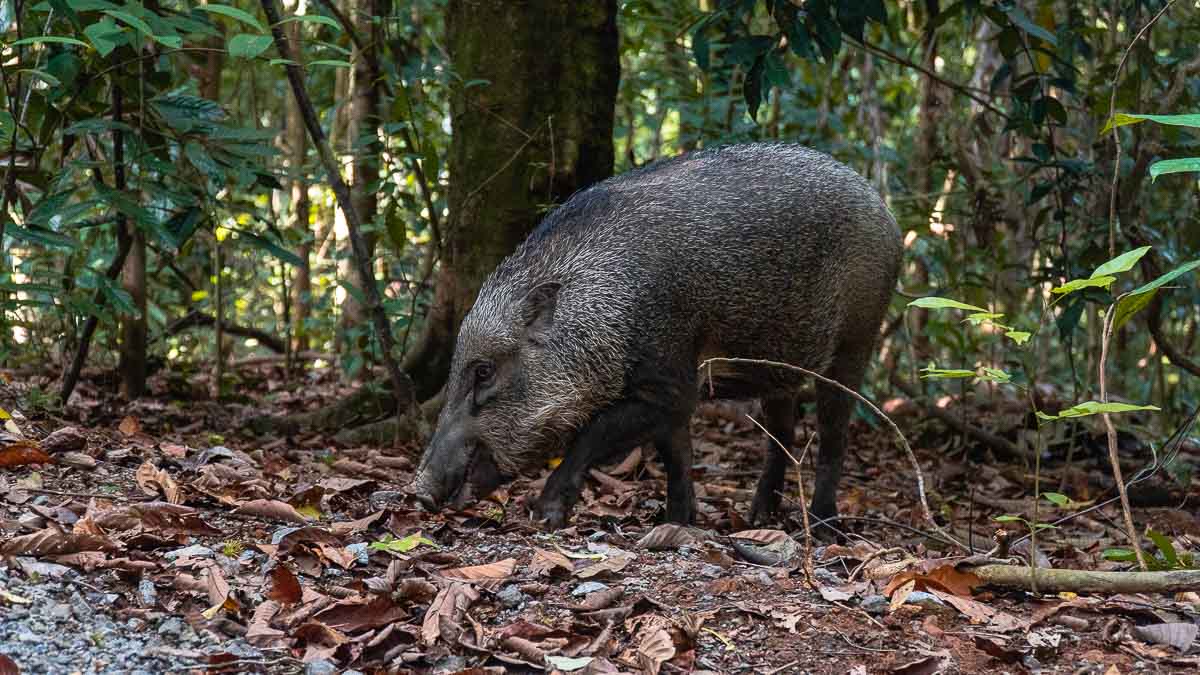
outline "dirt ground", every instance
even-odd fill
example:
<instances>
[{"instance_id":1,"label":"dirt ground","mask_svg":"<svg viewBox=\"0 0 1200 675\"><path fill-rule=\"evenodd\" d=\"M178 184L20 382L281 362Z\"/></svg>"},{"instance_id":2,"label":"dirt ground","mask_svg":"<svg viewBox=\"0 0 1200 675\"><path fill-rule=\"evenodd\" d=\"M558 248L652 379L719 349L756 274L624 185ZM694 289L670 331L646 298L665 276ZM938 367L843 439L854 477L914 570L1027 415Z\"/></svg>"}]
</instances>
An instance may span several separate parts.
<instances>
[{"instance_id":1,"label":"dirt ground","mask_svg":"<svg viewBox=\"0 0 1200 675\"><path fill-rule=\"evenodd\" d=\"M402 492L421 448L338 448L323 434L256 438L245 423L254 415L312 409L348 393L331 373L318 371L287 383L270 365L240 371L239 400L218 403L201 396L203 381L181 393L177 378L155 377L155 396L131 405L88 381L67 409L47 412L35 404L53 381L1 374L0 489L0 621L52 596L33 592L51 566L97 597L119 633L181 620L197 638L174 654L176 670L198 672L539 672L900 673L1053 672L1057 673L1198 672L1196 640L1200 598L1195 591L1170 594L1050 594L987 586L959 563L967 553L940 539L921 514L914 471L886 428L857 417L840 496L838 530L806 537L797 502L796 476L811 490L813 443L788 482L792 508L775 522L753 528L744 521L765 443L750 404L707 403L693 424L700 519L691 529L662 524L666 481L657 460L638 451L618 465L595 470L568 529L549 533L530 520L527 505L548 472L520 480L462 512L429 514ZM919 459L934 516L945 531L983 554L999 528L1012 540L1028 528L1013 515L1033 522L1033 467L990 451L914 414L910 403L889 401ZM1111 478L1100 439L1085 426L1078 437L1050 445L1041 466L1042 486L1069 496L1069 502L1040 504L1038 522L1068 521L1039 533L1035 558L1045 566L1090 570L1130 570L1130 563L1104 559L1104 550L1125 545L1118 506L1080 513L1110 493ZM1193 568L1200 527L1194 507L1200 488L1156 477L1137 499L1136 519L1170 544L1146 549L1160 565ZM964 413L974 423L1014 439L1023 416L978 404ZM15 644L0 644L0 672L54 672L52 665ZM1131 434L1125 441L1129 472L1146 463L1145 439ZM128 672L118 665L86 660L78 672ZM813 432L811 415L799 425L801 450ZM1185 445L1183 463L1199 460L1193 445ZM1029 556L1027 541L1012 553Z\"/></svg>"}]
</instances>

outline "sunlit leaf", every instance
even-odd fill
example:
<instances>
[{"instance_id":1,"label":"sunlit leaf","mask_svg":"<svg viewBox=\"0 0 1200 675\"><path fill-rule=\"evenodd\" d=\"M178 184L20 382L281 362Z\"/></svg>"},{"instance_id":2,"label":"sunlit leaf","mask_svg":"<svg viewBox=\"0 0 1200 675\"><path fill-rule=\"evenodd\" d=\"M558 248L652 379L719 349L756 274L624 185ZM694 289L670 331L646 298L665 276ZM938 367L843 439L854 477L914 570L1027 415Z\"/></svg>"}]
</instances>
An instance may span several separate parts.
<instances>
[{"instance_id":1,"label":"sunlit leaf","mask_svg":"<svg viewBox=\"0 0 1200 675\"><path fill-rule=\"evenodd\" d=\"M1117 113L1106 124L1100 133L1104 134L1116 127L1139 123L1145 121L1153 121L1160 124L1200 128L1200 113L1169 115L1155 115L1139 114Z\"/></svg>"},{"instance_id":2,"label":"sunlit leaf","mask_svg":"<svg viewBox=\"0 0 1200 675\"><path fill-rule=\"evenodd\" d=\"M953 379L970 378L976 376L976 372L972 370L958 369L942 369L931 367L927 367L920 370L922 379Z\"/></svg>"},{"instance_id":3,"label":"sunlit leaf","mask_svg":"<svg viewBox=\"0 0 1200 675\"><path fill-rule=\"evenodd\" d=\"M1070 281L1063 285L1051 289L1051 293L1065 295L1084 288L1095 287L1104 288L1106 289L1117 279L1112 276L1102 276L1086 279L1077 279Z\"/></svg>"},{"instance_id":4,"label":"sunlit leaf","mask_svg":"<svg viewBox=\"0 0 1200 675\"><path fill-rule=\"evenodd\" d=\"M1194 157L1192 158L1170 159L1156 162L1149 167L1149 171L1152 181L1160 175L1173 173L1188 172L1200 172L1200 157Z\"/></svg>"},{"instance_id":5,"label":"sunlit leaf","mask_svg":"<svg viewBox=\"0 0 1200 675\"><path fill-rule=\"evenodd\" d=\"M984 308L941 297L931 296L914 300L907 305L910 307L916 307L928 309L959 309L977 312L987 313L989 311Z\"/></svg>"},{"instance_id":6,"label":"sunlit leaf","mask_svg":"<svg viewBox=\"0 0 1200 675\"><path fill-rule=\"evenodd\" d=\"M341 33L342 28L340 24L332 18L321 15L311 15L305 15L293 16L282 20L276 25L281 25L293 22L299 22L321 24L332 28Z\"/></svg>"},{"instance_id":7,"label":"sunlit leaf","mask_svg":"<svg viewBox=\"0 0 1200 675\"><path fill-rule=\"evenodd\" d=\"M1010 330L1005 333L1005 337L1012 339L1016 344L1021 345L1027 343L1031 336L1031 333L1026 331L1016 331Z\"/></svg>"},{"instance_id":8,"label":"sunlit leaf","mask_svg":"<svg viewBox=\"0 0 1200 675\"><path fill-rule=\"evenodd\" d=\"M1151 248L1148 246L1143 246L1136 249L1129 251L1118 256L1097 267L1090 277L1092 279L1100 278L1125 272L1132 268Z\"/></svg>"},{"instance_id":9,"label":"sunlit leaf","mask_svg":"<svg viewBox=\"0 0 1200 675\"><path fill-rule=\"evenodd\" d=\"M265 32L265 27L254 16L243 10L237 8L224 5L215 5L210 4L194 6L195 10L219 14L239 21L256 28L260 31Z\"/></svg>"},{"instance_id":10,"label":"sunlit leaf","mask_svg":"<svg viewBox=\"0 0 1200 675\"><path fill-rule=\"evenodd\" d=\"M252 59L260 55L272 45L272 37L268 35L258 35L242 33L233 36L228 43L228 53L235 58Z\"/></svg>"}]
</instances>

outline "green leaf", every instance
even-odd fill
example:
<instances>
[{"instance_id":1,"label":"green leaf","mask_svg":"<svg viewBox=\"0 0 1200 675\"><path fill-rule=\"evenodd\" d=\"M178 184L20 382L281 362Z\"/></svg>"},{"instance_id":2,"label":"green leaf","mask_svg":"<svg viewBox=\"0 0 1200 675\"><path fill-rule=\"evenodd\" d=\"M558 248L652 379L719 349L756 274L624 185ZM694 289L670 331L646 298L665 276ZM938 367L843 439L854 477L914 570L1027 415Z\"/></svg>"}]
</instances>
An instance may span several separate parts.
<instances>
[{"instance_id":1,"label":"green leaf","mask_svg":"<svg viewBox=\"0 0 1200 675\"><path fill-rule=\"evenodd\" d=\"M1077 279L1070 281L1063 285L1051 289L1052 293L1065 295L1084 288L1093 287L1108 288L1117 278L1110 276L1104 276L1085 279Z\"/></svg>"},{"instance_id":2,"label":"green leaf","mask_svg":"<svg viewBox=\"0 0 1200 675\"><path fill-rule=\"evenodd\" d=\"M978 377L979 380L995 382L999 384L1007 384L1011 382L1011 375L1004 371L988 367L984 367Z\"/></svg>"},{"instance_id":3,"label":"green leaf","mask_svg":"<svg viewBox=\"0 0 1200 675\"><path fill-rule=\"evenodd\" d=\"M1017 331L1011 330L1004 333L1005 337L1012 339L1016 344L1021 345L1027 343L1031 336L1031 333L1026 331Z\"/></svg>"},{"instance_id":4,"label":"green leaf","mask_svg":"<svg viewBox=\"0 0 1200 675\"><path fill-rule=\"evenodd\" d=\"M276 25L281 25L293 22L299 22L320 24L330 27L339 32L343 31L341 26L335 19L321 15L297 15L282 20Z\"/></svg>"},{"instance_id":5,"label":"green leaf","mask_svg":"<svg viewBox=\"0 0 1200 675\"><path fill-rule=\"evenodd\" d=\"M1157 288L1146 292L1137 292L1124 295L1118 299L1113 322L1113 331L1118 330L1143 309L1151 303L1157 293Z\"/></svg>"},{"instance_id":6,"label":"green leaf","mask_svg":"<svg viewBox=\"0 0 1200 675\"><path fill-rule=\"evenodd\" d=\"M1154 544L1162 556L1164 560L1171 569L1175 569L1179 567L1179 558L1171 540L1163 534L1151 529L1147 529L1146 535Z\"/></svg>"},{"instance_id":7,"label":"green leaf","mask_svg":"<svg viewBox=\"0 0 1200 675\"><path fill-rule=\"evenodd\" d=\"M1133 562L1137 560L1136 555L1133 550L1122 548L1105 549L1102 553L1103 558L1110 561L1125 562Z\"/></svg>"},{"instance_id":8,"label":"green leaf","mask_svg":"<svg viewBox=\"0 0 1200 675\"><path fill-rule=\"evenodd\" d=\"M930 367L923 368L919 371L924 374L920 377L923 379L953 379L970 378L976 376L976 372L972 370L958 369L941 369L930 366Z\"/></svg>"},{"instance_id":9,"label":"green leaf","mask_svg":"<svg viewBox=\"0 0 1200 675\"><path fill-rule=\"evenodd\" d=\"M219 14L236 20L256 28L260 31L265 32L265 27L254 16L243 10L234 7L223 5L214 5L210 4L193 7L195 10Z\"/></svg>"},{"instance_id":10,"label":"green leaf","mask_svg":"<svg viewBox=\"0 0 1200 675\"><path fill-rule=\"evenodd\" d=\"M155 34L150 25L143 20L132 14L121 10L106 9L102 12L134 28L153 40L170 48L177 49L182 47L182 39L177 36L163 36Z\"/></svg>"},{"instance_id":11,"label":"green leaf","mask_svg":"<svg viewBox=\"0 0 1200 675\"><path fill-rule=\"evenodd\" d=\"M992 312L976 312L967 316L964 320L974 326L978 326L986 322L996 323L995 321L1004 317L1004 314Z\"/></svg>"},{"instance_id":12,"label":"green leaf","mask_svg":"<svg viewBox=\"0 0 1200 675\"><path fill-rule=\"evenodd\" d=\"M1137 114L1117 113L1106 124L1100 133L1104 134L1116 127L1139 123L1145 121L1153 121L1160 124L1200 128L1200 113L1172 115L1157 115Z\"/></svg>"},{"instance_id":13,"label":"green leaf","mask_svg":"<svg viewBox=\"0 0 1200 675\"><path fill-rule=\"evenodd\" d=\"M1106 262L1097 268L1090 277L1092 279L1103 277L1125 272L1132 268L1150 249L1150 246L1144 246L1122 254Z\"/></svg>"},{"instance_id":14,"label":"green leaf","mask_svg":"<svg viewBox=\"0 0 1200 675\"><path fill-rule=\"evenodd\" d=\"M1025 519L1015 515L999 515L1001 516L996 516L992 519L997 522L1026 522Z\"/></svg>"},{"instance_id":15,"label":"green leaf","mask_svg":"<svg viewBox=\"0 0 1200 675\"><path fill-rule=\"evenodd\" d=\"M48 43L80 46L86 49L90 47L86 42L78 39L62 36L49 35L45 36L36 36L20 39L8 45L14 47L30 44Z\"/></svg>"},{"instance_id":16,"label":"green leaf","mask_svg":"<svg viewBox=\"0 0 1200 675\"><path fill-rule=\"evenodd\" d=\"M931 297L920 298L909 303L907 307L915 307L929 309L959 309L977 312L988 313L986 309L976 306L941 297L929 296Z\"/></svg>"},{"instance_id":17,"label":"green leaf","mask_svg":"<svg viewBox=\"0 0 1200 675\"><path fill-rule=\"evenodd\" d=\"M1046 500L1058 506L1062 507L1067 505L1071 502L1070 498L1063 494L1054 492L1045 492L1041 494Z\"/></svg>"},{"instance_id":18,"label":"green leaf","mask_svg":"<svg viewBox=\"0 0 1200 675\"><path fill-rule=\"evenodd\" d=\"M233 36L228 43L228 51L231 57L237 58L252 59L260 55L272 45L272 37L268 35L257 35L242 33Z\"/></svg>"},{"instance_id":19,"label":"green leaf","mask_svg":"<svg viewBox=\"0 0 1200 675\"><path fill-rule=\"evenodd\" d=\"M116 130L132 133L136 130L128 124L104 118L93 118L75 122L62 132L67 135L82 135L90 133L97 133L110 132Z\"/></svg>"},{"instance_id":20,"label":"green leaf","mask_svg":"<svg viewBox=\"0 0 1200 675\"><path fill-rule=\"evenodd\" d=\"M51 74L42 70L30 68L31 69L21 69L16 72L28 73L42 80L53 87L59 87L62 83L58 78Z\"/></svg>"},{"instance_id":21,"label":"green leaf","mask_svg":"<svg viewBox=\"0 0 1200 675\"><path fill-rule=\"evenodd\" d=\"M1172 281L1182 275L1195 269L1200 266L1200 260L1195 260L1179 267L1132 291L1131 294L1138 294L1157 289Z\"/></svg>"},{"instance_id":22,"label":"green leaf","mask_svg":"<svg viewBox=\"0 0 1200 675\"><path fill-rule=\"evenodd\" d=\"M78 247L78 242L57 232L39 227L23 227L10 221L5 230L6 235L25 242L44 246L50 248L74 249Z\"/></svg>"},{"instance_id":23,"label":"green leaf","mask_svg":"<svg viewBox=\"0 0 1200 675\"><path fill-rule=\"evenodd\" d=\"M124 39L124 31L109 17L104 17L103 19L84 28L84 33L101 56L106 57L119 46L119 41Z\"/></svg>"},{"instance_id":24,"label":"green leaf","mask_svg":"<svg viewBox=\"0 0 1200 675\"><path fill-rule=\"evenodd\" d=\"M406 553L421 545L437 547L436 543L422 536L418 533L414 533L400 539L396 539L388 536L377 542L373 542L368 546L373 550Z\"/></svg>"},{"instance_id":25,"label":"green leaf","mask_svg":"<svg viewBox=\"0 0 1200 675\"><path fill-rule=\"evenodd\" d=\"M15 120L10 112L6 109L0 109L0 144L6 146L10 145L12 139L15 132L16 126Z\"/></svg>"},{"instance_id":26,"label":"green leaf","mask_svg":"<svg viewBox=\"0 0 1200 675\"><path fill-rule=\"evenodd\" d=\"M320 59L312 61L307 64L309 66L325 66L347 68L351 67L352 65L349 61L332 59Z\"/></svg>"},{"instance_id":27,"label":"green leaf","mask_svg":"<svg viewBox=\"0 0 1200 675\"><path fill-rule=\"evenodd\" d=\"M1056 46L1058 41L1055 36L1047 30L1033 21L1020 7L1014 5L1003 10L1013 24L1017 26L1030 35L1036 37Z\"/></svg>"},{"instance_id":28,"label":"green leaf","mask_svg":"<svg viewBox=\"0 0 1200 675\"><path fill-rule=\"evenodd\" d=\"M1114 402L1103 403L1098 401L1088 401L1063 410L1056 417L1060 419L1079 417L1108 413L1120 413L1136 411L1159 411L1158 406L1148 405L1139 405Z\"/></svg>"},{"instance_id":29,"label":"green leaf","mask_svg":"<svg viewBox=\"0 0 1200 675\"><path fill-rule=\"evenodd\" d=\"M1153 182L1159 175L1184 172L1200 172L1200 157L1163 160L1156 162L1149 167L1149 172Z\"/></svg>"}]
</instances>

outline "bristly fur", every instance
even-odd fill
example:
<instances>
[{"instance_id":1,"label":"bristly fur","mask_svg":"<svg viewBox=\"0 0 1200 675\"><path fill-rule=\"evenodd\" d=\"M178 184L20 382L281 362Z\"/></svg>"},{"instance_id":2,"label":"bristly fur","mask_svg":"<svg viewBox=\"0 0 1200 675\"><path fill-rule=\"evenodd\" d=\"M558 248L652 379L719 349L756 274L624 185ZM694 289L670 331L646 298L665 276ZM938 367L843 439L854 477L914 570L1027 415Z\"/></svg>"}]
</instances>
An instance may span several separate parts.
<instances>
[{"instance_id":1,"label":"bristly fur","mask_svg":"<svg viewBox=\"0 0 1200 675\"><path fill-rule=\"evenodd\" d=\"M895 222L875 190L851 169L820 152L790 144L749 144L699 151L624 174L579 192L557 209L490 275L460 330L448 388L464 381L463 372L477 355L524 350L520 308L527 293L547 281L561 284L552 329L536 358L523 360L520 395L492 406L480 434L498 466L509 475L523 473L556 449L563 449L596 412L625 395L633 372L685 373L709 356L729 356L780 360L825 373L836 358L856 359L865 367L898 272L903 245ZM719 374L721 395L756 396L768 388L797 386L799 382L776 372L723 368Z\"/></svg>"}]
</instances>

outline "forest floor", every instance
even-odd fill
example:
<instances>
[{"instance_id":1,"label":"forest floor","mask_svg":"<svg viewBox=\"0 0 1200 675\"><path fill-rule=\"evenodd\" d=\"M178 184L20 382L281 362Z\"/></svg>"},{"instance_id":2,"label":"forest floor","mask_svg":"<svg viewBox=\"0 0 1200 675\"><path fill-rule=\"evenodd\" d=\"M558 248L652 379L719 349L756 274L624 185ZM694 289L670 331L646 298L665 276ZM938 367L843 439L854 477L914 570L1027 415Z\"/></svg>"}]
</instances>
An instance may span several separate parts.
<instances>
[{"instance_id":1,"label":"forest floor","mask_svg":"<svg viewBox=\"0 0 1200 675\"><path fill-rule=\"evenodd\" d=\"M531 522L525 505L544 479L520 480L461 513L429 514L402 493L421 448L337 448L327 436L256 437L247 430L251 416L314 409L349 392L326 370L289 382L270 366L241 370L237 401L216 403L204 397L204 377L155 376L152 397L128 404L85 381L69 409L47 412L37 406L53 380L0 375L0 465L0 674L47 672L428 672L629 672L812 673L1059 672L1064 673L1197 672L1198 594L1053 594L988 586L954 564L965 554L936 538L921 513L913 468L887 431L856 419L840 497L840 544L806 538L798 510L757 529L743 522L766 441L740 404L707 403L693 424L700 520L693 529L662 525L665 481L657 461L637 451L621 464L594 471L569 528L547 533ZM998 515L1032 516L1032 471L1018 460L998 461L983 449L910 413L912 405L892 401L920 462L931 504L943 528L981 553L991 548ZM1045 566L1091 570L1128 570L1131 565L1104 560L1103 550L1124 544L1119 510L1109 505L1040 532L1036 558ZM1054 521L1107 494L1111 480L1100 438L1084 433L1066 464L1066 443L1049 445L1040 480L1074 501L1039 506L1040 521ZM1138 523L1165 535L1179 559L1200 549L1199 486L1160 482L1161 506L1136 508ZM971 407L971 421L1013 438L1023 416ZM812 432L811 415L799 426L800 447ZM1200 462L1200 450L1185 444L1185 462ZM1149 453L1132 448L1128 470ZM1011 520L1002 526L1019 535L1024 526ZM808 482L813 444L802 472ZM806 551L815 571L805 574Z\"/></svg>"}]
</instances>

